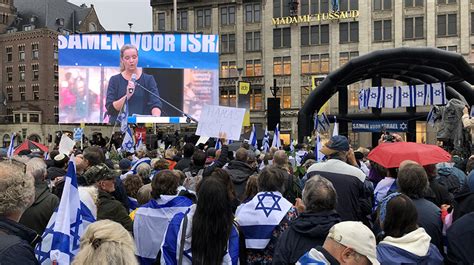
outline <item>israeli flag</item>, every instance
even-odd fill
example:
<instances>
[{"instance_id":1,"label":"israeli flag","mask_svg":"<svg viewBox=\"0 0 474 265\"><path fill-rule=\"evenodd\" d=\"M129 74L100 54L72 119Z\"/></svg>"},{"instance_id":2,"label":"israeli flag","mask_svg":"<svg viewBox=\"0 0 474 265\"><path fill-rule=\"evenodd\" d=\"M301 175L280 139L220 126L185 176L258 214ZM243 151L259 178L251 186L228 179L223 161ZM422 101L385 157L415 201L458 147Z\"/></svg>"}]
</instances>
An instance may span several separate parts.
<instances>
[{"instance_id":1,"label":"israeli flag","mask_svg":"<svg viewBox=\"0 0 474 265\"><path fill-rule=\"evenodd\" d=\"M183 250L182 265L192 265L192 251L191 247L192 237L192 222L196 207L196 205L192 205L187 213L179 213L174 216L169 225L163 240L163 243L161 249L161 254L162 252L160 263L164 265L173 265L178 264L179 257L181 246ZM237 228L233 226L230 234L226 252L223 257L222 264L227 265L235 265L239 264L239 233ZM187 220L186 231L183 231L184 226L183 222L185 215ZM184 238L185 238L183 247L181 245L181 239L184 232Z\"/></svg>"},{"instance_id":2,"label":"israeli flag","mask_svg":"<svg viewBox=\"0 0 474 265\"><path fill-rule=\"evenodd\" d=\"M264 137L262 141L262 151L265 153L267 153L270 147L269 144L269 134L267 126L265 129Z\"/></svg>"},{"instance_id":3,"label":"israeli flag","mask_svg":"<svg viewBox=\"0 0 474 265\"><path fill-rule=\"evenodd\" d=\"M340 135L338 133L338 129L339 127L337 121L336 116L334 116L334 122L335 120L332 136Z\"/></svg>"},{"instance_id":4,"label":"israeli flag","mask_svg":"<svg viewBox=\"0 0 474 265\"><path fill-rule=\"evenodd\" d=\"M133 139L133 134L130 128L128 127L127 127L123 141L121 147L122 151L126 151L132 153L136 152L134 147L135 145L134 137Z\"/></svg>"},{"instance_id":5,"label":"israeli flag","mask_svg":"<svg viewBox=\"0 0 474 265\"><path fill-rule=\"evenodd\" d=\"M252 126L252 130L249 138L249 144L257 149L258 149L257 138L255 127L254 123Z\"/></svg>"},{"instance_id":6,"label":"israeli flag","mask_svg":"<svg viewBox=\"0 0 474 265\"><path fill-rule=\"evenodd\" d=\"M359 108L360 110L369 108L368 107L367 102L367 89L361 89L359 92L359 99L358 97L359 103Z\"/></svg>"},{"instance_id":7,"label":"israeli flag","mask_svg":"<svg viewBox=\"0 0 474 265\"><path fill-rule=\"evenodd\" d=\"M237 209L235 214L237 223L239 224L245 238L246 247L252 249L264 249L270 241L274 228L280 224L281 220L285 217L293 205L283 197L281 193L277 192L260 192L255 195L253 199L247 203L240 205Z\"/></svg>"},{"instance_id":8,"label":"israeli flag","mask_svg":"<svg viewBox=\"0 0 474 265\"><path fill-rule=\"evenodd\" d=\"M330 123L328 118L324 112L321 115L320 119L319 124L323 126L322 127L324 131L329 130L330 126Z\"/></svg>"},{"instance_id":9,"label":"israeli flag","mask_svg":"<svg viewBox=\"0 0 474 265\"><path fill-rule=\"evenodd\" d=\"M429 96L428 90L428 86L425 84L421 85L416 85L414 86L415 98L415 105L418 106L424 106L428 104L429 99L428 94Z\"/></svg>"},{"instance_id":10,"label":"israeli flag","mask_svg":"<svg viewBox=\"0 0 474 265\"><path fill-rule=\"evenodd\" d=\"M368 107L378 108L382 108L382 107L384 104L384 94L385 90L384 88L379 86L380 87L373 87L369 88L369 94L368 103Z\"/></svg>"},{"instance_id":11,"label":"israeli flag","mask_svg":"<svg viewBox=\"0 0 474 265\"><path fill-rule=\"evenodd\" d=\"M277 147L279 150L281 146L280 135L279 128L279 124L277 124L274 132L274 135L272 143L272 147Z\"/></svg>"},{"instance_id":12,"label":"israeli flag","mask_svg":"<svg viewBox=\"0 0 474 265\"><path fill-rule=\"evenodd\" d=\"M382 107L385 108L396 108L401 107L398 105L399 101L399 96L397 87L386 87L384 88L385 92L385 95L383 105Z\"/></svg>"},{"instance_id":13,"label":"israeli flag","mask_svg":"<svg viewBox=\"0 0 474 265\"><path fill-rule=\"evenodd\" d=\"M296 140L295 143L291 138L290 136L290 145L289 149L290 147L290 152L293 153L295 152L295 146L294 145L296 144Z\"/></svg>"},{"instance_id":14,"label":"israeli flag","mask_svg":"<svg viewBox=\"0 0 474 265\"><path fill-rule=\"evenodd\" d=\"M121 112L117 117L117 121L120 123L121 127L121 132L124 133L125 133L128 127L128 99L126 99L123 107Z\"/></svg>"},{"instance_id":15,"label":"israeli flag","mask_svg":"<svg viewBox=\"0 0 474 265\"><path fill-rule=\"evenodd\" d=\"M160 198L151 200L147 203L137 209L134 220L133 228L136 247L136 254L139 259L141 264L154 264L158 253L162 244L164 236L170 222L175 215L179 213L185 213L192 204L192 201L186 197L182 196L168 195L161 195Z\"/></svg>"},{"instance_id":16,"label":"israeli flag","mask_svg":"<svg viewBox=\"0 0 474 265\"><path fill-rule=\"evenodd\" d=\"M432 127L436 126L435 125L436 118L435 111L435 107L432 107L430 111L427 116L427 124L431 126Z\"/></svg>"},{"instance_id":17,"label":"israeli flag","mask_svg":"<svg viewBox=\"0 0 474 265\"><path fill-rule=\"evenodd\" d=\"M221 146L221 142L220 139L216 138L215 141L215 149L218 150L222 148Z\"/></svg>"},{"instance_id":18,"label":"israeli flag","mask_svg":"<svg viewBox=\"0 0 474 265\"><path fill-rule=\"evenodd\" d=\"M59 206L51 218L42 237L43 241L36 246L35 253L40 264L70 264L79 249L80 238L90 223L95 222L94 216L89 208L85 204L81 202L77 184L76 171L74 158L73 156L69 162L63 191Z\"/></svg>"},{"instance_id":19,"label":"israeli flag","mask_svg":"<svg viewBox=\"0 0 474 265\"><path fill-rule=\"evenodd\" d=\"M132 165L132 166L130 170L134 174L138 173L137 172L137 169L140 164L145 163L149 164L150 166L151 162L151 159L148 157L144 157L139 159Z\"/></svg>"},{"instance_id":20,"label":"israeli flag","mask_svg":"<svg viewBox=\"0 0 474 265\"><path fill-rule=\"evenodd\" d=\"M315 160L319 162L323 161L325 155L320 152L321 148L322 150L322 145L319 133L318 132L316 137L315 144Z\"/></svg>"},{"instance_id":21,"label":"israeli flag","mask_svg":"<svg viewBox=\"0 0 474 265\"><path fill-rule=\"evenodd\" d=\"M143 145L143 141L142 134L141 132L138 137L135 149L136 150L141 146Z\"/></svg>"},{"instance_id":22,"label":"israeli flag","mask_svg":"<svg viewBox=\"0 0 474 265\"><path fill-rule=\"evenodd\" d=\"M13 157L14 153L14 150L16 134L14 133L12 133L10 138L10 142L7 152L7 157L9 158Z\"/></svg>"},{"instance_id":23,"label":"israeli flag","mask_svg":"<svg viewBox=\"0 0 474 265\"><path fill-rule=\"evenodd\" d=\"M443 83L437 83L430 85L432 86L431 93L431 100L433 105L446 105L447 103L446 95L445 84Z\"/></svg>"},{"instance_id":24,"label":"israeli flag","mask_svg":"<svg viewBox=\"0 0 474 265\"><path fill-rule=\"evenodd\" d=\"M415 105L415 99L414 86L399 86L398 88L400 97L399 98L399 106L402 107L414 107Z\"/></svg>"}]
</instances>

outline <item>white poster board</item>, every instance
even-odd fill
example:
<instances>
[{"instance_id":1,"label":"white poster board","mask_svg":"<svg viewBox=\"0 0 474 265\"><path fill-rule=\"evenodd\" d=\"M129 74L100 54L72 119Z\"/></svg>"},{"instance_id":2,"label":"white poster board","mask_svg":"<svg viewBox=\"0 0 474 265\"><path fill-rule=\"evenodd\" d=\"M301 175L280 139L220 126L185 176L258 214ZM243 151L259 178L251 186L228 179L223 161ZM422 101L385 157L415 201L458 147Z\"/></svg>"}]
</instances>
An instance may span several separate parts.
<instances>
[{"instance_id":1,"label":"white poster board","mask_svg":"<svg viewBox=\"0 0 474 265\"><path fill-rule=\"evenodd\" d=\"M69 156L75 145L75 141L74 141L67 136L66 134L62 134L62 136L59 145L59 153L65 154L65 155Z\"/></svg>"},{"instance_id":2,"label":"white poster board","mask_svg":"<svg viewBox=\"0 0 474 265\"><path fill-rule=\"evenodd\" d=\"M232 140L239 140L240 138L243 121L245 113L245 108L238 108L226 107L211 105L204 105L201 114L198 124L196 135L209 137L213 137L218 138L220 133L226 133L226 138Z\"/></svg>"}]
</instances>

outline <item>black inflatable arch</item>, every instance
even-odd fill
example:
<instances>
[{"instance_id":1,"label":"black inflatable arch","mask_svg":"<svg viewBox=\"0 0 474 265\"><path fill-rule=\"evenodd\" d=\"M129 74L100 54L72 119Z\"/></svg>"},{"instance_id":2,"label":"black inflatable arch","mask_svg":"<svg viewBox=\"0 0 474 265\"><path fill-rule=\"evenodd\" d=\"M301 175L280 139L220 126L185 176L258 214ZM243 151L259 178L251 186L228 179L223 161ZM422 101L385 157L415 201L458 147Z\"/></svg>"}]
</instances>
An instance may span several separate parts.
<instances>
[{"instance_id":1,"label":"black inflatable arch","mask_svg":"<svg viewBox=\"0 0 474 265\"><path fill-rule=\"evenodd\" d=\"M298 117L298 139L301 143L304 137L311 134L313 123L313 115L317 111L337 92L343 90L347 90L347 86L356 82L376 78L384 78L397 80L410 84L416 84L446 82L447 99L456 98L462 100L468 105L474 105L474 90L471 85L474 85L474 70L466 61L462 55L434 48L410 48L405 47L399 48L380 50L372 52L362 56L357 57L351 60L342 67L331 73L326 77L316 89L312 91L299 112Z\"/></svg>"}]
</instances>

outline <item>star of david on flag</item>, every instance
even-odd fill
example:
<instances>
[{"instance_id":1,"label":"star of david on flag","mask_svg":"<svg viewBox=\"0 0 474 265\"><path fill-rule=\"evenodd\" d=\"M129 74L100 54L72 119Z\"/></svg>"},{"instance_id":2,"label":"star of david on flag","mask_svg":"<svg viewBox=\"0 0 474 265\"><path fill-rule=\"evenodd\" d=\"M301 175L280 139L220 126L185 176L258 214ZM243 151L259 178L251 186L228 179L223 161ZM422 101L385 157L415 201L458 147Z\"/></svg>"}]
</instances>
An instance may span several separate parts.
<instances>
[{"instance_id":1,"label":"star of david on flag","mask_svg":"<svg viewBox=\"0 0 474 265\"><path fill-rule=\"evenodd\" d=\"M257 195L258 199L258 202L256 207L255 210L263 210L264 214L268 217L270 215L273 210L280 211L281 211L281 209L278 203L280 200L282 198L270 192L265 192L265 193ZM269 203L267 202L266 204L265 200L267 197L271 199L273 201Z\"/></svg>"},{"instance_id":2,"label":"star of david on flag","mask_svg":"<svg viewBox=\"0 0 474 265\"><path fill-rule=\"evenodd\" d=\"M133 134L130 128L127 128L125 134L121 147L122 151L126 151L132 153L136 152L135 151L134 147L135 145Z\"/></svg>"},{"instance_id":3,"label":"star of david on flag","mask_svg":"<svg viewBox=\"0 0 474 265\"><path fill-rule=\"evenodd\" d=\"M281 146L280 135L279 128L279 124L277 124L274 132L274 136L272 142L272 147L277 147L279 149Z\"/></svg>"},{"instance_id":4,"label":"star of david on flag","mask_svg":"<svg viewBox=\"0 0 474 265\"><path fill-rule=\"evenodd\" d=\"M268 152L269 148L270 148L269 143L269 134L267 126L265 129L264 137L262 141L262 150L264 153Z\"/></svg>"},{"instance_id":5,"label":"star of david on flag","mask_svg":"<svg viewBox=\"0 0 474 265\"><path fill-rule=\"evenodd\" d=\"M126 99L123 107L122 110L117 117L117 122L120 123L121 127L121 132L124 133L125 133L128 127L128 100Z\"/></svg>"}]
</instances>

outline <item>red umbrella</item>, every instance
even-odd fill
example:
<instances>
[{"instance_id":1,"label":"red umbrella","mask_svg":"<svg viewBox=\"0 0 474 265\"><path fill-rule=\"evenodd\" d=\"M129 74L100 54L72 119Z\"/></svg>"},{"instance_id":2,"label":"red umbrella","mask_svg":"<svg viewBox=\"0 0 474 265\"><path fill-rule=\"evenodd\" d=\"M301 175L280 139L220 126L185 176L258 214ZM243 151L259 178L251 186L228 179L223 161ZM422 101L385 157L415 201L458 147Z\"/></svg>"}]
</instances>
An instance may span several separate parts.
<instances>
[{"instance_id":1,"label":"red umbrella","mask_svg":"<svg viewBox=\"0 0 474 265\"><path fill-rule=\"evenodd\" d=\"M451 155L443 149L436 145L422 144L411 142L398 142L394 143L383 143L379 145L370 152L368 156L369 160L373 161L386 168L398 168L401 162L407 160L411 160L423 165L435 164L441 162L446 162L451 160Z\"/></svg>"},{"instance_id":2,"label":"red umbrella","mask_svg":"<svg viewBox=\"0 0 474 265\"><path fill-rule=\"evenodd\" d=\"M41 144L27 139L28 140L26 140L14 150L14 155L18 155L19 152L25 150L29 150L33 153L34 152L46 152L48 151L48 147L45 147L47 146Z\"/></svg>"}]
</instances>

